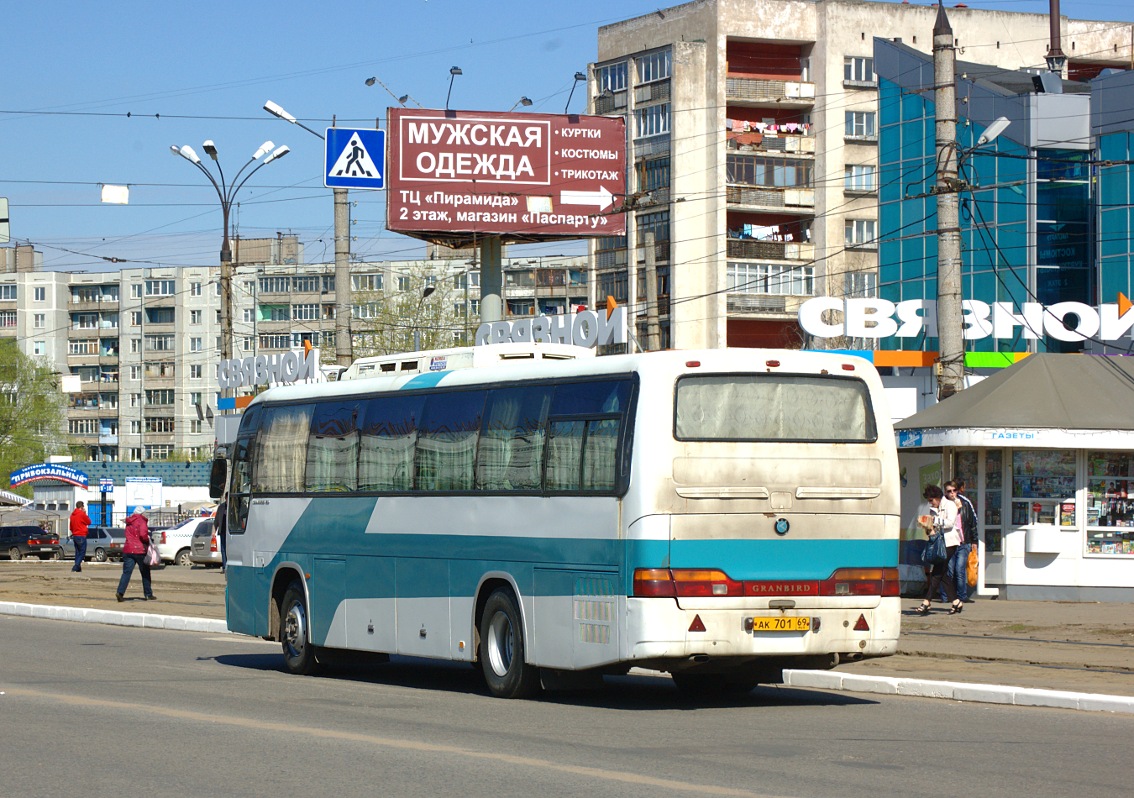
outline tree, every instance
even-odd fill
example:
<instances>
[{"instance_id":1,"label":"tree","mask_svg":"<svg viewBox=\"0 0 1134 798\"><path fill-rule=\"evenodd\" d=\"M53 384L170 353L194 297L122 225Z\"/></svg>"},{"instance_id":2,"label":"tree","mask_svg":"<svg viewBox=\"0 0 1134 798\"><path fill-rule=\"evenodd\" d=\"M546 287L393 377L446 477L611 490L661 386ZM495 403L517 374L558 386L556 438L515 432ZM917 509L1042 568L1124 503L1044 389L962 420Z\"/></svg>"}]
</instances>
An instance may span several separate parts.
<instances>
[{"instance_id":1,"label":"tree","mask_svg":"<svg viewBox=\"0 0 1134 798\"><path fill-rule=\"evenodd\" d=\"M355 306L352 330L355 341L355 356L360 357L423 350L448 348L472 343L471 338L479 322L475 316L465 319L460 310L466 307L466 292L463 281L468 279L463 261L421 261L384 275L384 291L355 291L353 298Z\"/></svg>"},{"instance_id":2,"label":"tree","mask_svg":"<svg viewBox=\"0 0 1134 798\"><path fill-rule=\"evenodd\" d=\"M44 462L48 455L67 451L64 400L56 376L48 366L29 357L20 352L14 339L0 339L0 473L6 474L28 465ZM30 496L30 487L24 485L21 493Z\"/></svg>"}]
</instances>

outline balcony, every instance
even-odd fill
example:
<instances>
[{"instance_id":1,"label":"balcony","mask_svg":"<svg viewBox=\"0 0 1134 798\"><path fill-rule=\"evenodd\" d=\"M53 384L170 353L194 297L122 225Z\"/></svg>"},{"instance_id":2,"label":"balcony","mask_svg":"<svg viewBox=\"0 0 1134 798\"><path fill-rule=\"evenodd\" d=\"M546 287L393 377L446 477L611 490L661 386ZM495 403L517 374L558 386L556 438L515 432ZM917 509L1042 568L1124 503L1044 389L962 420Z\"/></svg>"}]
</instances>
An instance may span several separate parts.
<instances>
[{"instance_id":1,"label":"balcony","mask_svg":"<svg viewBox=\"0 0 1134 798\"><path fill-rule=\"evenodd\" d=\"M729 238L727 242L727 258L732 259L755 260L798 260L810 262L814 260L814 244L808 243Z\"/></svg>"},{"instance_id":2,"label":"balcony","mask_svg":"<svg viewBox=\"0 0 1134 798\"><path fill-rule=\"evenodd\" d=\"M727 77L726 82L726 101L737 105L756 106L771 104L781 108L805 108L813 106L815 101L815 84L809 82Z\"/></svg>"},{"instance_id":3,"label":"balcony","mask_svg":"<svg viewBox=\"0 0 1134 798\"><path fill-rule=\"evenodd\" d=\"M740 293L727 295L727 313L731 315L775 313L787 313L785 296Z\"/></svg>"},{"instance_id":4,"label":"balcony","mask_svg":"<svg viewBox=\"0 0 1134 798\"><path fill-rule=\"evenodd\" d=\"M671 95L670 80L664 80L638 86L634 88L635 105L638 106L652 102L658 102L670 100Z\"/></svg>"},{"instance_id":5,"label":"balcony","mask_svg":"<svg viewBox=\"0 0 1134 798\"><path fill-rule=\"evenodd\" d=\"M598 96L594 98L594 112L598 115L608 115L624 113L627 107L627 91L624 89L619 91L614 92L612 96Z\"/></svg>"},{"instance_id":6,"label":"balcony","mask_svg":"<svg viewBox=\"0 0 1134 798\"><path fill-rule=\"evenodd\" d=\"M779 209L797 209L802 211L813 210L815 203L815 193L813 188L792 188L762 187L739 185L727 185L726 190L726 204L754 209L772 208Z\"/></svg>"},{"instance_id":7,"label":"balcony","mask_svg":"<svg viewBox=\"0 0 1134 798\"><path fill-rule=\"evenodd\" d=\"M727 135L727 147L730 152L743 153L806 155L814 156L815 151L815 137L809 134L799 133L784 133L778 132L771 134L753 129L746 131L730 131Z\"/></svg>"}]
</instances>

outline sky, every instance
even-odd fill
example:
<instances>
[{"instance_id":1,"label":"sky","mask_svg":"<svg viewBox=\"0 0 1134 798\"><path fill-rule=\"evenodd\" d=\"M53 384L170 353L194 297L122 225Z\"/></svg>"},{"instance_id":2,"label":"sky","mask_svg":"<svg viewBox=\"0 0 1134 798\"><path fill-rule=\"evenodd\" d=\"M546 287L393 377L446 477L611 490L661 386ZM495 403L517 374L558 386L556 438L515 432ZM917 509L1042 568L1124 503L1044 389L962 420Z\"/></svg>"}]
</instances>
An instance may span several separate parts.
<instances>
[{"instance_id":1,"label":"sky","mask_svg":"<svg viewBox=\"0 0 1134 798\"><path fill-rule=\"evenodd\" d=\"M214 140L226 178L231 178L265 140L290 146L291 153L259 170L237 195L232 231L246 238L296 234L305 245L308 263L334 260L332 191L323 187L324 153L320 139L261 110L267 100L276 102L310 128L385 126L386 109L402 94L425 107L444 107L454 65L464 73L452 79L451 109L507 111L524 95L534 102L526 111L548 113L585 111L585 85L571 92L574 74L595 60L598 27L674 5L663 0L338 0L331 2L212 0L173 4L141 0L0 0L4 31L0 108L0 196L9 198L12 240L41 250L46 269L80 272L134 266L218 264L222 222L217 194L196 167L170 152L170 146L189 144L204 158L201 142ZM352 255L359 261L423 258L424 243L384 230L385 207L383 191L352 191ZM1090 19L1132 19L1128 0L1062 0L1062 15ZM968 0L968 7L1046 13L1047 0ZM557 242L522 249L526 254L579 254L580 242ZM102 185L128 185L129 204L112 206L99 201Z\"/></svg>"}]
</instances>

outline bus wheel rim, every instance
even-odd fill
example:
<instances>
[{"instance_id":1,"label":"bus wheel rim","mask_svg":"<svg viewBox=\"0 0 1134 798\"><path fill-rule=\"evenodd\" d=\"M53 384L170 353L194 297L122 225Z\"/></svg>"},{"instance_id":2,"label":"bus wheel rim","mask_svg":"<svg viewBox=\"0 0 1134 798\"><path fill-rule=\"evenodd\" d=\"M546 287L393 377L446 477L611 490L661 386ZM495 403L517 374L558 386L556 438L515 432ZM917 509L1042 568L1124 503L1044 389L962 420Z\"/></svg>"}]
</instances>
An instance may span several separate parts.
<instances>
[{"instance_id":1,"label":"bus wheel rim","mask_svg":"<svg viewBox=\"0 0 1134 798\"><path fill-rule=\"evenodd\" d=\"M495 674L502 677L507 674L511 666L513 655L513 642L511 622L504 612L496 612L489 627L488 656L490 666Z\"/></svg>"},{"instance_id":2,"label":"bus wheel rim","mask_svg":"<svg viewBox=\"0 0 1134 798\"><path fill-rule=\"evenodd\" d=\"M304 608L297 602L290 607L285 619L285 628L284 632L285 642L291 656L296 657L302 654L306 641L306 624Z\"/></svg>"}]
</instances>

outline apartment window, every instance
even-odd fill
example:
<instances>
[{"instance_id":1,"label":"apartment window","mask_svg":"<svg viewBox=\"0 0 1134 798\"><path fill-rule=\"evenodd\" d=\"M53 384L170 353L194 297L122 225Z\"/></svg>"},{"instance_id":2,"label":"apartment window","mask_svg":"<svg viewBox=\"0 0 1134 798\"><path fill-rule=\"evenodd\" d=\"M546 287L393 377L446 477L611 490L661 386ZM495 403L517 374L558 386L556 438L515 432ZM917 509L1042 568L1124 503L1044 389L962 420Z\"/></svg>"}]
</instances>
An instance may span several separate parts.
<instances>
[{"instance_id":1,"label":"apartment window","mask_svg":"<svg viewBox=\"0 0 1134 798\"><path fill-rule=\"evenodd\" d=\"M245 322L250 324L255 322L255 310L250 308L244 308L242 316L244 324Z\"/></svg>"},{"instance_id":2,"label":"apartment window","mask_svg":"<svg viewBox=\"0 0 1134 798\"><path fill-rule=\"evenodd\" d=\"M201 352L203 349L202 343L203 339L200 337L190 337L190 352Z\"/></svg>"},{"instance_id":3,"label":"apartment window","mask_svg":"<svg viewBox=\"0 0 1134 798\"><path fill-rule=\"evenodd\" d=\"M215 285L215 295L219 297L220 296L222 295L221 286L219 281L213 285Z\"/></svg>"},{"instance_id":4,"label":"apartment window","mask_svg":"<svg viewBox=\"0 0 1134 798\"><path fill-rule=\"evenodd\" d=\"M145 336L145 351L155 351L170 352L174 351L176 343L176 335L149 335Z\"/></svg>"},{"instance_id":5,"label":"apartment window","mask_svg":"<svg viewBox=\"0 0 1134 798\"><path fill-rule=\"evenodd\" d=\"M645 233L651 230L654 234L655 244L670 241L670 216L668 210L646 214L642 214L637 217L637 246L645 246Z\"/></svg>"},{"instance_id":6,"label":"apartment window","mask_svg":"<svg viewBox=\"0 0 1134 798\"><path fill-rule=\"evenodd\" d=\"M69 421L69 432L73 435L94 435L98 434L98 419L73 419Z\"/></svg>"},{"instance_id":7,"label":"apartment window","mask_svg":"<svg viewBox=\"0 0 1134 798\"><path fill-rule=\"evenodd\" d=\"M877 222L873 220L858 220L845 220L845 246L850 247L876 247L876 228Z\"/></svg>"},{"instance_id":8,"label":"apartment window","mask_svg":"<svg viewBox=\"0 0 1134 798\"><path fill-rule=\"evenodd\" d=\"M139 353L141 350L141 338L130 338L130 353Z\"/></svg>"},{"instance_id":9,"label":"apartment window","mask_svg":"<svg viewBox=\"0 0 1134 798\"><path fill-rule=\"evenodd\" d=\"M626 62L621 62L601 67L596 70L598 88L600 92L606 89L616 92L627 89L627 79L628 71Z\"/></svg>"},{"instance_id":10,"label":"apartment window","mask_svg":"<svg viewBox=\"0 0 1134 798\"><path fill-rule=\"evenodd\" d=\"M130 407L134 408L141 406L142 394L138 393L132 393L130 396Z\"/></svg>"},{"instance_id":11,"label":"apartment window","mask_svg":"<svg viewBox=\"0 0 1134 798\"><path fill-rule=\"evenodd\" d=\"M319 291L319 283L320 281L319 276L300 275L293 278L293 292L299 293L304 292L310 293Z\"/></svg>"},{"instance_id":12,"label":"apartment window","mask_svg":"<svg viewBox=\"0 0 1134 798\"><path fill-rule=\"evenodd\" d=\"M726 179L729 184L739 184L780 188L805 187L812 188L814 162L809 160L731 154L726 156Z\"/></svg>"},{"instance_id":13,"label":"apartment window","mask_svg":"<svg viewBox=\"0 0 1134 798\"><path fill-rule=\"evenodd\" d=\"M292 319L299 321L305 321L318 320L319 316L319 304L297 304L292 306Z\"/></svg>"},{"instance_id":14,"label":"apartment window","mask_svg":"<svg viewBox=\"0 0 1134 798\"><path fill-rule=\"evenodd\" d=\"M289 349L291 341L291 336L287 334L274 334L270 335L259 335L259 345L261 349Z\"/></svg>"},{"instance_id":15,"label":"apartment window","mask_svg":"<svg viewBox=\"0 0 1134 798\"><path fill-rule=\"evenodd\" d=\"M326 293L333 293L335 290L335 279L334 275L324 275L322 278L322 291Z\"/></svg>"},{"instance_id":16,"label":"apartment window","mask_svg":"<svg viewBox=\"0 0 1134 798\"><path fill-rule=\"evenodd\" d=\"M469 310L470 314L475 315L479 315L479 300L470 298L469 303Z\"/></svg>"},{"instance_id":17,"label":"apartment window","mask_svg":"<svg viewBox=\"0 0 1134 798\"><path fill-rule=\"evenodd\" d=\"M195 325L201 324L202 320L202 311L198 310L190 310L190 324Z\"/></svg>"},{"instance_id":18,"label":"apartment window","mask_svg":"<svg viewBox=\"0 0 1134 798\"><path fill-rule=\"evenodd\" d=\"M141 377L141 366L135 365L129 367L130 380L138 381Z\"/></svg>"},{"instance_id":19,"label":"apartment window","mask_svg":"<svg viewBox=\"0 0 1134 798\"><path fill-rule=\"evenodd\" d=\"M145 419L145 428L147 433L171 433L175 431L174 418L158 417Z\"/></svg>"},{"instance_id":20,"label":"apartment window","mask_svg":"<svg viewBox=\"0 0 1134 798\"><path fill-rule=\"evenodd\" d=\"M853 83L864 83L877 84L877 76L874 71L874 59L870 57L862 57L846 56L844 60L844 82Z\"/></svg>"},{"instance_id":21,"label":"apartment window","mask_svg":"<svg viewBox=\"0 0 1134 798\"><path fill-rule=\"evenodd\" d=\"M202 282L192 282L190 285L190 297L200 297L202 294Z\"/></svg>"},{"instance_id":22,"label":"apartment window","mask_svg":"<svg viewBox=\"0 0 1134 798\"><path fill-rule=\"evenodd\" d=\"M256 281L252 280L242 282L242 289L245 295L250 297L254 295L255 291L255 282Z\"/></svg>"},{"instance_id":23,"label":"apartment window","mask_svg":"<svg viewBox=\"0 0 1134 798\"><path fill-rule=\"evenodd\" d=\"M780 295L810 296L814 295L814 266L791 267L753 263L729 263L727 269L727 289L729 293L746 293Z\"/></svg>"},{"instance_id":24,"label":"apartment window","mask_svg":"<svg viewBox=\"0 0 1134 798\"><path fill-rule=\"evenodd\" d=\"M274 322L287 321L291 320L291 306L287 305L261 305L260 310L261 320Z\"/></svg>"},{"instance_id":25,"label":"apartment window","mask_svg":"<svg viewBox=\"0 0 1134 798\"><path fill-rule=\"evenodd\" d=\"M145 460L166 460L173 451L172 445L147 445L145 448Z\"/></svg>"},{"instance_id":26,"label":"apartment window","mask_svg":"<svg viewBox=\"0 0 1134 798\"><path fill-rule=\"evenodd\" d=\"M0 311L0 327L5 328L15 328L17 321L17 314L15 310L10 311Z\"/></svg>"},{"instance_id":27,"label":"apartment window","mask_svg":"<svg viewBox=\"0 0 1134 798\"><path fill-rule=\"evenodd\" d=\"M222 320L221 316L222 316L221 312L219 309L215 311L215 324L220 325Z\"/></svg>"},{"instance_id":28,"label":"apartment window","mask_svg":"<svg viewBox=\"0 0 1134 798\"><path fill-rule=\"evenodd\" d=\"M849 272L844 275L844 296L859 298L873 298L877 296L877 274L873 272Z\"/></svg>"},{"instance_id":29,"label":"apartment window","mask_svg":"<svg viewBox=\"0 0 1134 798\"><path fill-rule=\"evenodd\" d=\"M352 275L352 287L353 291L379 291L383 290L383 274L379 273L375 274Z\"/></svg>"},{"instance_id":30,"label":"apartment window","mask_svg":"<svg viewBox=\"0 0 1134 798\"><path fill-rule=\"evenodd\" d=\"M33 356L46 356L47 352L46 342L42 340L33 341Z\"/></svg>"},{"instance_id":31,"label":"apartment window","mask_svg":"<svg viewBox=\"0 0 1134 798\"><path fill-rule=\"evenodd\" d=\"M397 276L397 290L401 292L410 291L411 280L409 276L403 275Z\"/></svg>"},{"instance_id":32,"label":"apartment window","mask_svg":"<svg viewBox=\"0 0 1134 798\"><path fill-rule=\"evenodd\" d=\"M133 434L140 434L141 430L141 420L131 420L130 425L130 432Z\"/></svg>"},{"instance_id":33,"label":"apartment window","mask_svg":"<svg viewBox=\"0 0 1134 798\"><path fill-rule=\"evenodd\" d=\"M97 340L73 340L68 342L69 355L93 355L98 353L98 344Z\"/></svg>"},{"instance_id":34,"label":"apartment window","mask_svg":"<svg viewBox=\"0 0 1134 798\"><path fill-rule=\"evenodd\" d=\"M45 327L45 314L41 313L35 313L33 319L33 327L37 329L41 329Z\"/></svg>"},{"instance_id":35,"label":"apartment window","mask_svg":"<svg viewBox=\"0 0 1134 798\"><path fill-rule=\"evenodd\" d=\"M146 296L172 296L175 292L175 280L170 279L168 280L145 280L145 290Z\"/></svg>"},{"instance_id":36,"label":"apartment window","mask_svg":"<svg viewBox=\"0 0 1134 798\"><path fill-rule=\"evenodd\" d=\"M877 192L876 180L877 168L873 165L846 165L845 170L845 180L844 187L846 192Z\"/></svg>"},{"instance_id":37,"label":"apartment window","mask_svg":"<svg viewBox=\"0 0 1134 798\"><path fill-rule=\"evenodd\" d=\"M671 73L671 54L669 50L649 54L636 59L638 78L638 83L645 83L669 78Z\"/></svg>"},{"instance_id":38,"label":"apartment window","mask_svg":"<svg viewBox=\"0 0 1134 798\"><path fill-rule=\"evenodd\" d=\"M202 421L198 419L191 419L190 424L190 433L195 434L200 434L202 431Z\"/></svg>"},{"instance_id":39,"label":"apartment window","mask_svg":"<svg viewBox=\"0 0 1134 798\"><path fill-rule=\"evenodd\" d=\"M286 276L278 276L276 277L264 277L260 278L260 282L259 289L261 293L289 293L291 289L290 284L290 278Z\"/></svg>"},{"instance_id":40,"label":"apartment window","mask_svg":"<svg viewBox=\"0 0 1134 798\"><path fill-rule=\"evenodd\" d=\"M361 319L371 319L378 318L382 312L379 303L367 303L360 305L354 305L352 308L352 314L354 318Z\"/></svg>"},{"instance_id":41,"label":"apartment window","mask_svg":"<svg viewBox=\"0 0 1134 798\"><path fill-rule=\"evenodd\" d=\"M254 336L243 336L241 343L242 351L246 352L250 352L253 350L254 342Z\"/></svg>"},{"instance_id":42,"label":"apartment window","mask_svg":"<svg viewBox=\"0 0 1134 798\"><path fill-rule=\"evenodd\" d=\"M189 375L191 379L202 379L203 367L199 364L194 365L190 365L190 375Z\"/></svg>"},{"instance_id":43,"label":"apartment window","mask_svg":"<svg viewBox=\"0 0 1134 798\"><path fill-rule=\"evenodd\" d=\"M202 392L190 392L190 406L200 405L202 402Z\"/></svg>"},{"instance_id":44,"label":"apartment window","mask_svg":"<svg viewBox=\"0 0 1134 798\"><path fill-rule=\"evenodd\" d=\"M876 113L872 111L845 111L845 136L851 138L875 139L877 135L876 128Z\"/></svg>"},{"instance_id":45,"label":"apartment window","mask_svg":"<svg viewBox=\"0 0 1134 798\"><path fill-rule=\"evenodd\" d=\"M146 397L146 406L171 406L174 402L174 389L153 389L145 391Z\"/></svg>"},{"instance_id":46,"label":"apartment window","mask_svg":"<svg viewBox=\"0 0 1134 798\"><path fill-rule=\"evenodd\" d=\"M34 301L38 302L42 302L46 300L46 288L41 286L39 287L34 287L33 292L33 297Z\"/></svg>"},{"instance_id":47,"label":"apartment window","mask_svg":"<svg viewBox=\"0 0 1134 798\"><path fill-rule=\"evenodd\" d=\"M140 326L142 319L142 315L141 311L130 311L131 326Z\"/></svg>"},{"instance_id":48,"label":"apartment window","mask_svg":"<svg viewBox=\"0 0 1134 798\"><path fill-rule=\"evenodd\" d=\"M142 287L140 283L131 284L130 289L130 293L131 297L136 299L141 298L142 294Z\"/></svg>"},{"instance_id":49,"label":"apartment window","mask_svg":"<svg viewBox=\"0 0 1134 798\"><path fill-rule=\"evenodd\" d=\"M635 109L635 138L640 139L669 133L669 102L656 105Z\"/></svg>"},{"instance_id":50,"label":"apartment window","mask_svg":"<svg viewBox=\"0 0 1134 798\"><path fill-rule=\"evenodd\" d=\"M670 184L670 157L641 161L636 167L638 191L650 191L667 188Z\"/></svg>"},{"instance_id":51,"label":"apartment window","mask_svg":"<svg viewBox=\"0 0 1134 798\"><path fill-rule=\"evenodd\" d=\"M17 285L5 284L0 286L0 300L17 300Z\"/></svg>"}]
</instances>

